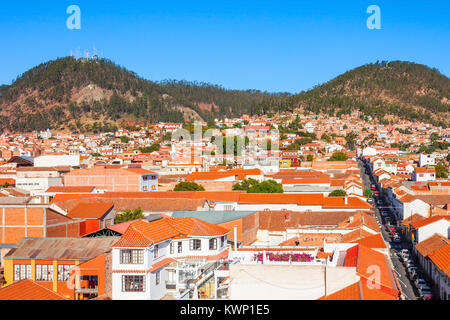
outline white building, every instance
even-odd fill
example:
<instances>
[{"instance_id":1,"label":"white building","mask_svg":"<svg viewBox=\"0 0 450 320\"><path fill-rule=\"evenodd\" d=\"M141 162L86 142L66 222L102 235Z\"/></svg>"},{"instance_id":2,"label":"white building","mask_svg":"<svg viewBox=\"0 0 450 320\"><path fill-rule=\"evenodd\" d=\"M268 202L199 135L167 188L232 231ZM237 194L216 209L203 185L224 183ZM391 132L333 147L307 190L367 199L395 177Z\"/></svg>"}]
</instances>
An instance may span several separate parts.
<instances>
[{"instance_id":1,"label":"white building","mask_svg":"<svg viewBox=\"0 0 450 320\"><path fill-rule=\"evenodd\" d=\"M69 169L65 170L61 168L49 167L25 167L23 168L18 168L17 170L16 187L32 192L31 193L33 196L35 192L41 192L46 191L49 187L54 186L63 186L63 174L69 171Z\"/></svg>"},{"instance_id":2,"label":"white building","mask_svg":"<svg viewBox=\"0 0 450 320\"><path fill-rule=\"evenodd\" d=\"M40 156L35 158L34 161L34 166L39 167L47 167L62 166L79 167L80 165L80 156L78 155L43 155L45 156Z\"/></svg>"},{"instance_id":3,"label":"white building","mask_svg":"<svg viewBox=\"0 0 450 320\"><path fill-rule=\"evenodd\" d=\"M435 157L431 155L420 154L419 161L419 166L422 167L429 166L433 166L436 164L435 161Z\"/></svg>"},{"instance_id":4,"label":"white building","mask_svg":"<svg viewBox=\"0 0 450 320\"><path fill-rule=\"evenodd\" d=\"M176 299L197 297L197 290L208 281L214 281L214 271L222 265L228 256L227 239L228 230L193 218L162 218L151 221L140 220L130 225L119 241L114 246L112 252L112 300L158 300L170 294Z\"/></svg>"},{"instance_id":5,"label":"white building","mask_svg":"<svg viewBox=\"0 0 450 320\"><path fill-rule=\"evenodd\" d=\"M421 167L417 167L414 172L412 176L412 180L414 181L421 182L435 181L436 179L436 175L435 168Z\"/></svg>"}]
</instances>

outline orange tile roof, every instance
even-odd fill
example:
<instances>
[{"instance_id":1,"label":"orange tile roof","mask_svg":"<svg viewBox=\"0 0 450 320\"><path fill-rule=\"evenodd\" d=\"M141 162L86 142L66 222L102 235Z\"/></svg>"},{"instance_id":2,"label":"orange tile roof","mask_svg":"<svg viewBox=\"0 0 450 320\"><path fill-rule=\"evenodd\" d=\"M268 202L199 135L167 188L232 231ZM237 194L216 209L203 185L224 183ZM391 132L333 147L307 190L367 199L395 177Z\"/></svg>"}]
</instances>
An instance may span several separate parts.
<instances>
[{"instance_id":1,"label":"orange tile roof","mask_svg":"<svg viewBox=\"0 0 450 320\"><path fill-rule=\"evenodd\" d=\"M412 223L413 223L417 222L426 218L421 215L416 213L407 218L402 221L402 224L407 226Z\"/></svg>"},{"instance_id":2,"label":"orange tile roof","mask_svg":"<svg viewBox=\"0 0 450 320\"><path fill-rule=\"evenodd\" d=\"M147 247L165 240L181 236L196 237L221 236L229 233L229 230L219 226L211 224L195 218L180 218L164 217L164 218L150 222L147 220L139 220L130 225L123 235L113 247Z\"/></svg>"},{"instance_id":3,"label":"orange tile roof","mask_svg":"<svg viewBox=\"0 0 450 320\"><path fill-rule=\"evenodd\" d=\"M95 187L91 186L50 186L52 187L48 188L46 192L53 193L53 192L58 193L91 193Z\"/></svg>"},{"instance_id":4,"label":"orange tile roof","mask_svg":"<svg viewBox=\"0 0 450 320\"><path fill-rule=\"evenodd\" d=\"M342 242L345 243L357 243L359 240L373 235L370 233L362 228L359 228L355 230L345 234L342 237Z\"/></svg>"},{"instance_id":5,"label":"orange tile roof","mask_svg":"<svg viewBox=\"0 0 450 320\"><path fill-rule=\"evenodd\" d=\"M93 202L83 202L78 204L78 205L68 212L67 217L74 219L100 219L108 213L115 205L111 202Z\"/></svg>"},{"instance_id":6,"label":"orange tile roof","mask_svg":"<svg viewBox=\"0 0 450 320\"><path fill-rule=\"evenodd\" d=\"M49 289L44 287L33 281L29 280L22 280L6 287L0 289L0 300L66 300L65 297Z\"/></svg>"},{"instance_id":7,"label":"orange tile roof","mask_svg":"<svg viewBox=\"0 0 450 320\"><path fill-rule=\"evenodd\" d=\"M368 286L366 281L361 280L336 292L327 296L322 297L317 300L338 300L342 301L353 300L399 300L391 295L385 293L380 290L373 289Z\"/></svg>"},{"instance_id":8,"label":"orange tile roof","mask_svg":"<svg viewBox=\"0 0 450 320\"><path fill-rule=\"evenodd\" d=\"M292 203L300 205L322 205L324 197L323 194L267 194L248 194L244 193L240 194L239 201L240 204L263 204L267 203L274 204L292 204Z\"/></svg>"},{"instance_id":9,"label":"orange tile roof","mask_svg":"<svg viewBox=\"0 0 450 320\"><path fill-rule=\"evenodd\" d=\"M372 280L376 284L380 285L382 290L386 292L395 296L398 296L397 285L396 287L394 276L391 270L388 266L387 258L384 254L367 247L363 246L358 246L359 248L358 254L357 273L360 276ZM377 280L377 275L379 277Z\"/></svg>"},{"instance_id":10,"label":"orange tile roof","mask_svg":"<svg viewBox=\"0 0 450 320\"><path fill-rule=\"evenodd\" d=\"M209 180L216 180L225 178L233 176L237 176L237 175L233 173L223 172L196 172L194 173L188 174L186 177L186 181L190 181Z\"/></svg>"},{"instance_id":11,"label":"orange tile roof","mask_svg":"<svg viewBox=\"0 0 450 320\"><path fill-rule=\"evenodd\" d=\"M65 175L70 176L102 176L123 175L155 175L156 173L151 171L140 168L114 168L96 167L92 167L94 168L89 168L73 170Z\"/></svg>"},{"instance_id":12,"label":"orange tile roof","mask_svg":"<svg viewBox=\"0 0 450 320\"><path fill-rule=\"evenodd\" d=\"M428 256L435 265L438 268L444 273L448 276L450 277L450 244L447 245L429 254Z\"/></svg>"},{"instance_id":13,"label":"orange tile roof","mask_svg":"<svg viewBox=\"0 0 450 320\"><path fill-rule=\"evenodd\" d=\"M346 267L356 267L357 265L358 255L359 247L360 246L356 245L347 250L346 253L344 265Z\"/></svg>"},{"instance_id":14,"label":"orange tile roof","mask_svg":"<svg viewBox=\"0 0 450 320\"><path fill-rule=\"evenodd\" d=\"M426 257L431 253L437 250L450 244L450 240L447 238L439 234L434 234L434 235L427 239L415 245L415 249L424 257Z\"/></svg>"},{"instance_id":15,"label":"orange tile roof","mask_svg":"<svg viewBox=\"0 0 450 320\"><path fill-rule=\"evenodd\" d=\"M384 241L381 235L382 234L377 233L377 234L369 236L356 241L355 242L362 246L364 246L370 248L386 248Z\"/></svg>"},{"instance_id":16,"label":"orange tile roof","mask_svg":"<svg viewBox=\"0 0 450 320\"><path fill-rule=\"evenodd\" d=\"M433 217L426 218L418 221L414 221L411 225L414 229L418 229L422 227L438 221L444 219L450 221L450 216L431 216Z\"/></svg>"},{"instance_id":17,"label":"orange tile roof","mask_svg":"<svg viewBox=\"0 0 450 320\"><path fill-rule=\"evenodd\" d=\"M325 197L323 200L323 208L364 208L371 209L372 207L370 204L357 197L347 197L347 204L345 204L345 197Z\"/></svg>"}]
</instances>

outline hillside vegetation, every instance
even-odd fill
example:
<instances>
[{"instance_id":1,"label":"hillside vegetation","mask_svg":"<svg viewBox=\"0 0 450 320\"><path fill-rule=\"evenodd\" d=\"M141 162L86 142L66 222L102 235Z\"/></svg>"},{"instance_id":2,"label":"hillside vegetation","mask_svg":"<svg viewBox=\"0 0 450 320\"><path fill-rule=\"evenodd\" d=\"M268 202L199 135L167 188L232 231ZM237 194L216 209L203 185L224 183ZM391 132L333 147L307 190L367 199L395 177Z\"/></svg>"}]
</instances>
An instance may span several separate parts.
<instances>
[{"instance_id":1,"label":"hillside vegetation","mask_svg":"<svg viewBox=\"0 0 450 320\"><path fill-rule=\"evenodd\" d=\"M253 90L228 90L212 84L181 81L170 81L154 82L146 80L106 59L89 60L66 57L42 64L24 73L9 86L0 86L0 129L14 131L42 130L47 128L77 132L97 132L114 130L118 125L131 124L147 124L161 121L176 122L199 120L209 121L215 118L236 117L246 114L255 115L291 111L309 112L314 114L343 115L359 109L365 116L381 122L394 121L398 119L418 120L446 127L450 126L450 79L433 69L415 63L395 61L370 64L354 69L322 85L298 94L274 94Z\"/></svg>"}]
</instances>

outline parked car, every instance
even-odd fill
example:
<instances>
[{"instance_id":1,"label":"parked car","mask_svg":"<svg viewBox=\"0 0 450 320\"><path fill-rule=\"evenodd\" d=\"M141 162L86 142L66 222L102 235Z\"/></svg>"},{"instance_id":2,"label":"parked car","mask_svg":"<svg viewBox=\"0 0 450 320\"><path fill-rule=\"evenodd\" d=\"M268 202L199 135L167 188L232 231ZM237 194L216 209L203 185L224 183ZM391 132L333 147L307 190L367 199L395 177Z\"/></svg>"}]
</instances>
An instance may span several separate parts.
<instances>
[{"instance_id":1,"label":"parked car","mask_svg":"<svg viewBox=\"0 0 450 320\"><path fill-rule=\"evenodd\" d=\"M419 278L415 280L415 284L418 288L419 285L425 285L427 284L425 280L421 278Z\"/></svg>"},{"instance_id":2,"label":"parked car","mask_svg":"<svg viewBox=\"0 0 450 320\"><path fill-rule=\"evenodd\" d=\"M409 277L412 281L417 279L417 277L418 279L420 275L418 271L416 270L412 270L410 274L409 273Z\"/></svg>"},{"instance_id":3,"label":"parked car","mask_svg":"<svg viewBox=\"0 0 450 320\"><path fill-rule=\"evenodd\" d=\"M396 243L401 243L402 241L400 237L398 236L396 237L394 237L393 241Z\"/></svg>"},{"instance_id":4,"label":"parked car","mask_svg":"<svg viewBox=\"0 0 450 320\"><path fill-rule=\"evenodd\" d=\"M387 229L388 231L393 232L391 231L396 231L396 230L393 226L389 225L388 224Z\"/></svg>"},{"instance_id":5,"label":"parked car","mask_svg":"<svg viewBox=\"0 0 450 320\"><path fill-rule=\"evenodd\" d=\"M420 293L421 295L422 300L431 300L433 296L432 297L432 292L429 290L424 290Z\"/></svg>"},{"instance_id":6,"label":"parked car","mask_svg":"<svg viewBox=\"0 0 450 320\"><path fill-rule=\"evenodd\" d=\"M368 198L367 201L368 203L373 204L373 202L374 202L372 198Z\"/></svg>"},{"instance_id":7,"label":"parked car","mask_svg":"<svg viewBox=\"0 0 450 320\"><path fill-rule=\"evenodd\" d=\"M422 294L424 292L431 292L431 288L427 285L423 285L418 287L420 293Z\"/></svg>"},{"instance_id":8,"label":"parked car","mask_svg":"<svg viewBox=\"0 0 450 320\"><path fill-rule=\"evenodd\" d=\"M409 255L409 250L407 249L403 249L402 251L401 249L401 254L404 255Z\"/></svg>"},{"instance_id":9,"label":"parked car","mask_svg":"<svg viewBox=\"0 0 450 320\"><path fill-rule=\"evenodd\" d=\"M407 265L407 270L410 275L411 275L413 271L417 272L417 267L411 264L412 265Z\"/></svg>"}]
</instances>

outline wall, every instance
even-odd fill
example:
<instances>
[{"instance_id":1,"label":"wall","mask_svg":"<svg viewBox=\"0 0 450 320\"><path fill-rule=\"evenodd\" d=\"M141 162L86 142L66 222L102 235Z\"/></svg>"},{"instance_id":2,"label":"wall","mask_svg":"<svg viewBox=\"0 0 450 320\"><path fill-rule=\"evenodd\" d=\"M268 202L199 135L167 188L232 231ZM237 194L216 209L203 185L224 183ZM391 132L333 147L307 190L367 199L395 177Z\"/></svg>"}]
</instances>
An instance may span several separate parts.
<instances>
[{"instance_id":1,"label":"wall","mask_svg":"<svg viewBox=\"0 0 450 320\"><path fill-rule=\"evenodd\" d=\"M430 224L429 224L418 229L417 233L418 237L418 242L421 242L429 238L435 234L437 233L445 237L449 238L450 234L449 235L450 229L450 221L443 219Z\"/></svg>"},{"instance_id":2,"label":"wall","mask_svg":"<svg viewBox=\"0 0 450 320\"><path fill-rule=\"evenodd\" d=\"M229 289L229 296L231 300L249 300L253 301L260 300L315 300L325 295L325 267L321 266L301 266L261 265L254 265L232 264L230 267L230 275L231 281ZM327 292L328 295L344 288L360 280L356 275L356 268L328 267L326 276Z\"/></svg>"}]
</instances>

